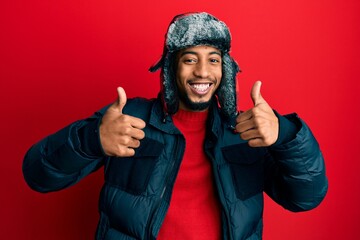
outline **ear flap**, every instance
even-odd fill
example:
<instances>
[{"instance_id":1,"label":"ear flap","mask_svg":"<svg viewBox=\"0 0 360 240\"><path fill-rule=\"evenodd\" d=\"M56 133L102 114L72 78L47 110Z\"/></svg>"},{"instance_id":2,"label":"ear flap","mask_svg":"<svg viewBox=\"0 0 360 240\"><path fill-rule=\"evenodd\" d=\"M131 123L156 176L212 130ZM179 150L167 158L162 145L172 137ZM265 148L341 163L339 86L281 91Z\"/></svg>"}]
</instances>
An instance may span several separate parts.
<instances>
[{"instance_id":1,"label":"ear flap","mask_svg":"<svg viewBox=\"0 0 360 240\"><path fill-rule=\"evenodd\" d=\"M222 78L221 83L217 91L218 100L223 114L227 117L232 117L237 115L237 105L236 82L236 75L240 70L238 64L232 59L228 53L224 53L222 60L223 61L222 68Z\"/></svg>"},{"instance_id":2,"label":"ear flap","mask_svg":"<svg viewBox=\"0 0 360 240\"><path fill-rule=\"evenodd\" d=\"M160 80L161 78L161 83L163 95L163 102L166 112L171 115L176 113L178 110L179 105L179 101L178 90L176 82L176 73L175 65L176 57L176 53L173 53L167 52L164 58L163 63Z\"/></svg>"}]
</instances>

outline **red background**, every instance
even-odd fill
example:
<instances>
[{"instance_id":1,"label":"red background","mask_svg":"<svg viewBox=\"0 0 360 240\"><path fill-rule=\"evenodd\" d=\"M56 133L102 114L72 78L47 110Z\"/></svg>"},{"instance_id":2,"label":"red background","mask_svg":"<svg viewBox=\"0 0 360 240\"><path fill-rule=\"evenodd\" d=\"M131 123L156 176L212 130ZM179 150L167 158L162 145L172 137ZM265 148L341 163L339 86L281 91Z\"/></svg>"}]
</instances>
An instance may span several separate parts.
<instances>
[{"instance_id":1,"label":"red background","mask_svg":"<svg viewBox=\"0 0 360 240\"><path fill-rule=\"evenodd\" d=\"M116 98L116 87L121 84L129 96L155 97L159 89L158 73L152 74L147 71L148 67L158 60L161 54L164 35L169 22L175 14L191 11L208 11L226 22L232 31L233 41L232 55L244 71L238 76L240 91L240 107L244 110L252 106L249 94L252 83L260 78L263 82L262 94L271 106L281 113L297 112L311 127L320 144L326 160L329 188L327 196L321 205L313 211L295 214L282 209L267 198L265 204L264 239L356 239L358 235L358 226L360 194L359 161L359 108L360 46L360 0L292 0L233 0L212 1L198 0L159 1L85 0L42 1L4 0L0 2L0 48L1 164L0 233L2 239L93 239L98 218L97 207L98 194L104 178L101 170L71 188L51 194L39 194L29 189L23 179L21 169L22 159L27 149L34 143L49 134L78 119L87 117L95 111Z\"/></svg>"}]
</instances>

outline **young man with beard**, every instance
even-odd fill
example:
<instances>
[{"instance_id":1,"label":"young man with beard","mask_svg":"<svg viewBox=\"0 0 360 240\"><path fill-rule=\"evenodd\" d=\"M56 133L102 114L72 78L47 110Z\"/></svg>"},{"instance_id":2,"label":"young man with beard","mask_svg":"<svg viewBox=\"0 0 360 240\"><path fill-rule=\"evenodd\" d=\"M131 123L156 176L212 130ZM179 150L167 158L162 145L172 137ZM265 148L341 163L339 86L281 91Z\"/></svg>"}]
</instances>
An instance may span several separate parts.
<instances>
[{"instance_id":1,"label":"young man with beard","mask_svg":"<svg viewBox=\"0 0 360 240\"><path fill-rule=\"evenodd\" d=\"M225 24L207 13L192 13L176 16L169 26L162 58L150 71L161 69L161 91L158 98L149 100L138 98L128 100L124 89L118 87L118 100L89 118L74 123L34 145L25 156L23 167L24 176L30 187L41 192L55 191L71 186L87 175L104 165L105 182L101 192L99 207L100 219L95 239L262 239L263 191L283 207L291 211L305 211L316 207L328 191L323 158L317 143L306 124L295 114L282 116L272 110L261 94L261 82L255 82L251 91L254 107L242 113L237 113L235 77L239 70L237 64L230 56L230 32Z\"/></svg>"}]
</instances>

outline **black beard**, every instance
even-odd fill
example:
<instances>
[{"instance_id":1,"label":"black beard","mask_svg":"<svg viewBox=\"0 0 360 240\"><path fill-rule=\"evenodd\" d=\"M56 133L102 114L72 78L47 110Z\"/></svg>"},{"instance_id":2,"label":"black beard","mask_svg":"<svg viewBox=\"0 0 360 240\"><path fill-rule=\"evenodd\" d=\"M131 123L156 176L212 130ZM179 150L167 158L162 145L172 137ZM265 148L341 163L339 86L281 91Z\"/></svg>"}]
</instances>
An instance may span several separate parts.
<instances>
[{"instance_id":1,"label":"black beard","mask_svg":"<svg viewBox=\"0 0 360 240\"><path fill-rule=\"evenodd\" d=\"M186 107L192 110L193 111L203 111L207 109L210 105L212 101L211 102L212 97L209 101L205 102L195 102L191 101L187 95L185 94L180 94L180 98L182 102L186 105Z\"/></svg>"}]
</instances>

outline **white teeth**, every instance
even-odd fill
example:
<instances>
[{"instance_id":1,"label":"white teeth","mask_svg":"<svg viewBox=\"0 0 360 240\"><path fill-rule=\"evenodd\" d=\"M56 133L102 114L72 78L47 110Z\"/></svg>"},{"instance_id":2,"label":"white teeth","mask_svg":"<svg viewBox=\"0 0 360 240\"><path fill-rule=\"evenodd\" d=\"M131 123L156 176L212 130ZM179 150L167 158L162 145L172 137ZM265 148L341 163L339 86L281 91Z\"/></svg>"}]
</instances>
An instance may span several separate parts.
<instances>
[{"instance_id":1,"label":"white teeth","mask_svg":"<svg viewBox=\"0 0 360 240\"><path fill-rule=\"evenodd\" d=\"M198 91L204 92L205 91L210 87L210 84L208 83L206 84L192 84L191 86Z\"/></svg>"}]
</instances>

